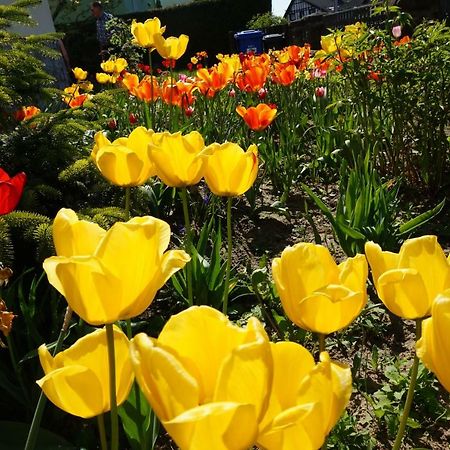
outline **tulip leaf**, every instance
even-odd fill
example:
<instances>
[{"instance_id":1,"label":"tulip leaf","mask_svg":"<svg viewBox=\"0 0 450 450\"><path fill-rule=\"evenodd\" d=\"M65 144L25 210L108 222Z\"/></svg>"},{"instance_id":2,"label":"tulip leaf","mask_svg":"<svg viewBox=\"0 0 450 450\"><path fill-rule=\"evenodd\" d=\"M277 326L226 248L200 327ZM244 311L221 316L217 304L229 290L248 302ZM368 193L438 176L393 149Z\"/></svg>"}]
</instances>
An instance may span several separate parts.
<instances>
[{"instance_id":1,"label":"tulip leaf","mask_svg":"<svg viewBox=\"0 0 450 450\"><path fill-rule=\"evenodd\" d=\"M399 235L401 236L410 232L424 224L433 218L441 212L444 206L445 202L445 197L440 203L433 208L423 213L407 222L403 224L399 227Z\"/></svg>"},{"instance_id":2,"label":"tulip leaf","mask_svg":"<svg viewBox=\"0 0 450 450\"><path fill-rule=\"evenodd\" d=\"M159 432L159 422L143 394L136 383L135 383L126 402L119 407L118 412L121 419L124 431L131 446L132 450L153 449L155 445Z\"/></svg>"}]
</instances>

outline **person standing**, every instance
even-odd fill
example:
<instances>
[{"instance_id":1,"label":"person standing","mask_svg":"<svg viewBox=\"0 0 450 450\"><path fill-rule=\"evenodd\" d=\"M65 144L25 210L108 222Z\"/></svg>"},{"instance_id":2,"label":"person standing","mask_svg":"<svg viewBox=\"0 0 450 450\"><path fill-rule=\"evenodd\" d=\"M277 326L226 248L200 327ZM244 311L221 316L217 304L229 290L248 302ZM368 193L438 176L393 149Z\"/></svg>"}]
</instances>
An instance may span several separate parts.
<instances>
[{"instance_id":1,"label":"person standing","mask_svg":"<svg viewBox=\"0 0 450 450\"><path fill-rule=\"evenodd\" d=\"M108 13L103 10L103 4L99 1L94 1L91 5L91 13L96 19L97 40L98 40L100 48L100 55L103 59L107 58L107 50L111 36L111 32L106 27L107 22L113 18L112 14Z\"/></svg>"}]
</instances>

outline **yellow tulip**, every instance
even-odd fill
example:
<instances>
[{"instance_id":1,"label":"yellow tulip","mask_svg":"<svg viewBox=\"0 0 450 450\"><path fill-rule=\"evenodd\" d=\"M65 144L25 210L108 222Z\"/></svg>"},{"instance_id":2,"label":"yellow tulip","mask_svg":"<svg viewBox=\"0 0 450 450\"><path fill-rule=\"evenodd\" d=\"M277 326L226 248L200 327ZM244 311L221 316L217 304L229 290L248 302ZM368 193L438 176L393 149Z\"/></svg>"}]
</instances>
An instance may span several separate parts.
<instances>
[{"instance_id":1,"label":"yellow tulip","mask_svg":"<svg viewBox=\"0 0 450 450\"><path fill-rule=\"evenodd\" d=\"M312 356L305 348L298 344L291 342L280 342L271 346L274 368L273 381L268 409L264 418L260 425L257 443L260 448L267 450L316 450L321 447L326 437L337 422L348 403L352 389L351 372L350 368L330 361L328 353L322 352L320 356L321 361L316 365Z\"/></svg>"},{"instance_id":2,"label":"yellow tulip","mask_svg":"<svg viewBox=\"0 0 450 450\"><path fill-rule=\"evenodd\" d=\"M256 439L258 425L266 410L272 379L272 360L268 338L260 322L252 317L245 328L236 327L220 311L204 306L190 308L172 317L166 324L157 341L143 334L137 335L131 342L131 356L137 380L144 394L167 431L181 450L191 449L200 450L241 450L251 447Z\"/></svg>"},{"instance_id":3,"label":"yellow tulip","mask_svg":"<svg viewBox=\"0 0 450 450\"><path fill-rule=\"evenodd\" d=\"M205 146L203 138L200 133L195 131L183 136L180 132L172 134L167 132L154 134L149 145L150 157L156 168L156 175L167 185L173 187L184 187L198 183L203 175L203 159L197 157Z\"/></svg>"},{"instance_id":4,"label":"yellow tulip","mask_svg":"<svg viewBox=\"0 0 450 450\"><path fill-rule=\"evenodd\" d=\"M110 410L108 355L106 329L98 329L80 339L68 349L52 357L44 343L38 350L40 360L45 376L37 382L49 400L64 411L83 418L90 418ZM115 361L116 367L116 388L117 404L119 405L125 401L131 388L134 378L132 366L129 356L129 341L122 331L114 326Z\"/></svg>"},{"instance_id":5,"label":"yellow tulip","mask_svg":"<svg viewBox=\"0 0 450 450\"><path fill-rule=\"evenodd\" d=\"M148 179L156 174L156 170L154 165L150 158L148 145L152 140L153 131L142 127L136 127L127 138L123 137L111 142L106 138L102 132L97 132L94 138L95 142L91 155L103 176L113 183L120 186L135 186L144 184Z\"/></svg>"},{"instance_id":6,"label":"yellow tulip","mask_svg":"<svg viewBox=\"0 0 450 450\"><path fill-rule=\"evenodd\" d=\"M128 67L128 62L123 58L117 58L114 62L114 73L119 74Z\"/></svg>"},{"instance_id":7,"label":"yellow tulip","mask_svg":"<svg viewBox=\"0 0 450 450\"><path fill-rule=\"evenodd\" d=\"M87 78L88 72L78 67L72 69L72 71L76 79L76 80L81 81L85 80Z\"/></svg>"},{"instance_id":8,"label":"yellow tulip","mask_svg":"<svg viewBox=\"0 0 450 450\"><path fill-rule=\"evenodd\" d=\"M140 45L139 46L151 49L155 48L154 40L154 36L158 34L160 35L164 33L166 27L161 27L161 23L159 18L155 17L152 19L147 19L144 23L136 22L134 19L131 25L131 32L134 37L133 43Z\"/></svg>"},{"instance_id":9,"label":"yellow tulip","mask_svg":"<svg viewBox=\"0 0 450 450\"><path fill-rule=\"evenodd\" d=\"M96 79L98 83L103 84L110 83L114 84L116 82L116 78L114 76L110 75L107 73L96 73Z\"/></svg>"},{"instance_id":10,"label":"yellow tulip","mask_svg":"<svg viewBox=\"0 0 450 450\"><path fill-rule=\"evenodd\" d=\"M160 34L154 34L154 44L160 56L165 59L178 60L186 51L189 39L188 35L181 34L178 38L174 37L170 37L166 39Z\"/></svg>"},{"instance_id":11,"label":"yellow tulip","mask_svg":"<svg viewBox=\"0 0 450 450\"><path fill-rule=\"evenodd\" d=\"M205 159L204 177L209 188L215 195L228 197L241 195L251 188L256 178L258 169L258 154L256 145L250 145L246 153L239 145L229 142L222 144L214 143L205 148L199 155Z\"/></svg>"},{"instance_id":12,"label":"yellow tulip","mask_svg":"<svg viewBox=\"0 0 450 450\"><path fill-rule=\"evenodd\" d=\"M103 71L109 73L116 74L116 76L122 72L128 66L128 62L123 58L117 58L113 57L102 63L100 65Z\"/></svg>"},{"instance_id":13,"label":"yellow tulip","mask_svg":"<svg viewBox=\"0 0 450 450\"><path fill-rule=\"evenodd\" d=\"M450 290L447 290L437 297L432 304L431 317L422 322L422 336L416 345L417 355L428 369L434 373L446 390L450 392L450 341L448 337L448 332L450 328Z\"/></svg>"},{"instance_id":14,"label":"yellow tulip","mask_svg":"<svg viewBox=\"0 0 450 450\"><path fill-rule=\"evenodd\" d=\"M111 73L113 73L115 65L114 64L114 60L112 59L108 59L108 60L101 63L100 66L104 72Z\"/></svg>"},{"instance_id":15,"label":"yellow tulip","mask_svg":"<svg viewBox=\"0 0 450 450\"><path fill-rule=\"evenodd\" d=\"M326 248L322 246L309 243L301 243L286 248L282 253L281 258L274 258L272 265L273 277L285 312L292 322L304 329L323 334L329 334L344 328L350 324L359 314L365 305L367 300L366 282L368 273L367 263L364 255L357 255L337 265Z\"/></svg>"},{"instance_id":16,"label":"yellow tulip","mask_svg":"<svg viewBox=\"0 0 450 450\"><path fill-rule=\"evenodd\" d=\"M156 293L170 277L174 273L185 265L191 258L182 250L172 250L164 252L170 241L170 226L163 221L152 217L136 217L125 223L117 222L104 234L96 228L77 223L74 212L68 210L61 210L56 217L54 226L55 242L72 239L77 242L64 244L62 251L70 256L59 256L47 258L43 264L50 283L65 297L70 307L84 320L94 326L134 317L145 311L152 301ZM74 247L80 254L70 255ZM84 240L84 249L79 243Z\"/></svg>"},{"instance_id":17,"label":"yellow tulip","mask_svg":"<svg viewBox=\"0 0 450 450\"><path fill-rule=\"evenodd\" d=\"M430 315L432 303L437 295L450 288L450 261L446 258L442 249L438 243L436 236L423 236L418 238L410 239L404 242L398 253L383 251L380 246L372 242L365 243L365 252L372 271L374 283L379 297L390 311L396 315L406 319L419 319Z\"/></svg>"}]
</instances>

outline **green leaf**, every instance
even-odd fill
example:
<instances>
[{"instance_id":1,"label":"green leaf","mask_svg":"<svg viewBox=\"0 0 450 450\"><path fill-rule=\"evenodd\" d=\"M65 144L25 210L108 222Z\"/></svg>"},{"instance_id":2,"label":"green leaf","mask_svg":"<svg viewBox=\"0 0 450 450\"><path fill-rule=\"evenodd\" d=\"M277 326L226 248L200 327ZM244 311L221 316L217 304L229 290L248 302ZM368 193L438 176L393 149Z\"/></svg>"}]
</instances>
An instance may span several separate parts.
<instances>
[{"instance_id":1,"label":"green leaf","mask_svg":"<svg viewBox=\"0 0 450 450\"><path fill-rule=\"evenodd\" d=\"M444 206L445 202L445 197L440 203L430 210L423 213L411 220L403 224L399 228L399 236L401 236L408 233L421 226L433 218L441 212Z\"/></svg>"},{"instance_id":2,"label":"green leaf","mask_svg":"<svg viewBox=\"0 0 450 450\"><path fill-rule=\"evenodd\" d=\"M135 382L125 403L120 406L118 410L126 436L133 450L153 449L159 432L159 422L139 387Z\"/></svg>"}]
</instances>

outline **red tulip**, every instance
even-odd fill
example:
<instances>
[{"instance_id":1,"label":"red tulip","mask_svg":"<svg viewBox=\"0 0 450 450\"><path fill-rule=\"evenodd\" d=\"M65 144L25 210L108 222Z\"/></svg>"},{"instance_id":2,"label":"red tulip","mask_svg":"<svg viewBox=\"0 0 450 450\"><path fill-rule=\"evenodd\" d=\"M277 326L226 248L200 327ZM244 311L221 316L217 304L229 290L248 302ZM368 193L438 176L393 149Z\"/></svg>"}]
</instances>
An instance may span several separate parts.
<instances>
[{"instance_id":1,"label":"red tulip","mask_svg":"<svg viewBox=\"0 0 450 450\"><path fill-rule=\"evenodd\" d=\"M26 175L23 171L17 174L11 178L4 170L0 168L0 215L7 214L15 209L21 197L26 180Z\"/></svg>"}]
</instances>

